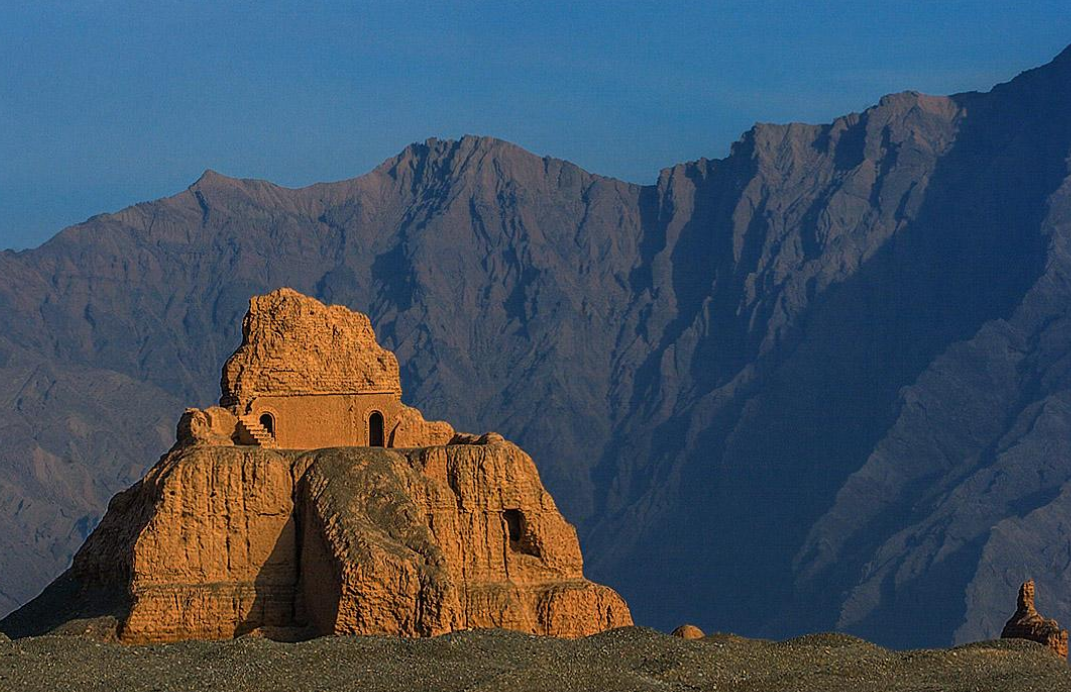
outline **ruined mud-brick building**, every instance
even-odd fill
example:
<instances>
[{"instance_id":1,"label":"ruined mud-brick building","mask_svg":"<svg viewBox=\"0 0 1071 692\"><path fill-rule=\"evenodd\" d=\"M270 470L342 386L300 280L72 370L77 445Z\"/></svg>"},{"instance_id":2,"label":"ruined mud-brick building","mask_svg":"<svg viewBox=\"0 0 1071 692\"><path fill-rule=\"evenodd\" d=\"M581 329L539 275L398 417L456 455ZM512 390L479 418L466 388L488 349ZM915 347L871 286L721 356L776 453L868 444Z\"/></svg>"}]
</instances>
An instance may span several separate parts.
<instances>
[{"instance_id":1,"label":"ruined mud-brick building","mask_svg":"<svg viewBox=\"0 0 1071 692\"><path fill-rule=\"evenodd\" d=\"M632 623L628 607L613 589L585 580L576 530L561 516L528 454L497 434L458 434L446 423L425 421L419 411L402 403L398 364L394 355L377 344L368 317L283 289L253 299L243 325L243 342L223 368L221 406L186 410L179 423L176 443L139 483L114 497L104 518L76 555L72 567L36 599L0 622L0 631L12 636L73 632L133 643L225 638L251 633L287 640L334 634L435 635L459 629L497 627L572 638Z\"/></svg>"},{"instance_id":2,"label":"ruined mud-brick building","mask_svg":"<svg viewBox=\"0 0 1071 692\"><path fill-rule=\"evenodd\" d=\"M227 362L223 371L221 404L238 418L237 432L241 443L290 449L310 449L346 446L409 447L448 442L455 432L446 422L426 423L418 411L402 404L399 366L395 355L378 344L368 316L339 306L324 306L288 288L253 298L243 325L243 343Z\"/></svg>"}]
</instances>

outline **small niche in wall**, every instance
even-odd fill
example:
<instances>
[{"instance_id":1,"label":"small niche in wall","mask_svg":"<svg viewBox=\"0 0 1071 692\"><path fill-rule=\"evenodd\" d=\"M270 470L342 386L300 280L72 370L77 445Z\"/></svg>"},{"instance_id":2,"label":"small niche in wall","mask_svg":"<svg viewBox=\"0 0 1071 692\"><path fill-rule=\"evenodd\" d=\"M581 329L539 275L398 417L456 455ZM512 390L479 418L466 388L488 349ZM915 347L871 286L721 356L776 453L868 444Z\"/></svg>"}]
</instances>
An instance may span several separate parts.
<instances>
[{"instance_id":1,"label":"small niche in wall","mask_svg":"<svg viewBox=\"0 0 1071 692\"><path fill-rule=\"evenodd\" d=\"M540 556L538 548L532 541L527 530L527 524L523 512L519 509L505 509L502 514L507 528L509 545L512 551L535 556Z\"/></svg>"}]
</instances>

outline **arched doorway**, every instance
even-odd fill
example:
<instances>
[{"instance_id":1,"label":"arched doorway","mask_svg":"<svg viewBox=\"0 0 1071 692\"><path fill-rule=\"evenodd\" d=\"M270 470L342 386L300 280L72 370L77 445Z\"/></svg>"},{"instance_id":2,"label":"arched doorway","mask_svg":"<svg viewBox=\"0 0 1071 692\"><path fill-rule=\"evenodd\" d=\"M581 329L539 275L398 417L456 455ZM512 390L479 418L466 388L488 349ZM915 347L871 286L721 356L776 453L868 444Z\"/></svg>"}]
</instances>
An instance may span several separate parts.
<instances>
[{"instance_id":1,"label":"arched doorway","mask_svg":"<svg viewBox=\"0 0 1071 692\"><path fill-rule=\"evenodd\" d=\"M376 447L384 447L384 419L382 414L377 411L373 411L369 417L369 446Z\"/></svg>"},{"instance_id":2,"label":"arched doorway","mask_svg":"<svg viewBox=\"0 0 1071 692\"><path fill-rule=\"evenodd\" d=\"M274 438L275 436L275 423L273 415L269 413L263 413L259 418L259 424Z\"/></svg>"}]
</instances>

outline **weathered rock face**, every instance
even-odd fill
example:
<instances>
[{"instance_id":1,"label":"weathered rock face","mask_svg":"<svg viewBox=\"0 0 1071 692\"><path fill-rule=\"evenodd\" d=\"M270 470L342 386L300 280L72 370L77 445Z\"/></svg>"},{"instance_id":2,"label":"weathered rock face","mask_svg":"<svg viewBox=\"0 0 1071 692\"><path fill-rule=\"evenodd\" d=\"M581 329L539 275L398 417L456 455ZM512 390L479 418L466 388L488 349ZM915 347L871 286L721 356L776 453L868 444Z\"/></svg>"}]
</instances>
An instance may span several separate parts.
<instances>
[{"instance_id":1,"label":"weathered rock face","mask_svg":"<svg viewBox=\"0 0 1071 692\"><path fill-rule=\"evenodd\" d=\"M79 552L70 571L41 596L0 623L12 635L78 631L131 643L227 638L255 631L272 637L293 638L330 634L390 634L428 636L466 628L499 627L562 637L577 637L632 623L627 605L612 589L584 580L576 531L562 518L526 453L494 434L456 444L412 449L342 448L302 452L200 443L177 445L140 482L114 499L104 520ZM104 617L113 626L81 629L70 622ZM112 593L112 602L103 606L93 600Z\"/></svg>"},{"instance_id":2,"label":"weathered rock face","mask_svg":"<svg viewBox=\"0 0 1071 692\"><path fill-rule=\"evenodd\" d=\"M225 364L221 381L223 403L247 406L256 396L356 393L401 393L399 366L395 355L378 344L369 317L341 306L326 306L291 289L283 288L262 296L254 296L242 325L243 342Z\"/></svg>"},{"instance_id":3,"label":"weathered rock face","mask_svg":"<svg viewBox=\"0 0 1071 692\"><path fill-rule=\"evenodd\" d=\"M446 445L399 452L375 450L320 451L298 462L310 464L299 485L304 517L303 563L326 564L336 589L324 590L322 578L302 583L309 616L319 631L432 635L461 628L498 627L559 636L579 636L631 622L622 601L613 591L583 580L581 555L574 528L563 519L543 486L529 456L497 435L488 435L471 444ZM325 563L316 556L331 556Z\"/></svg>"},{"instance_id":4,"label":"weathered rock face","mask_svg":"<svg viewBox=\"0 0 1071 692\"><path fill-rule=\"evenodd\" d=\"M1035 609L1035 585L1032 579L1022 584L1019 593L1016 611L1005 625L1000 638L1014 638L1031 640L1045 645L1064 660L1068 657L1068 631L1060 628L1056 620L1043 617Z\"/></svg>"}]
</instances>

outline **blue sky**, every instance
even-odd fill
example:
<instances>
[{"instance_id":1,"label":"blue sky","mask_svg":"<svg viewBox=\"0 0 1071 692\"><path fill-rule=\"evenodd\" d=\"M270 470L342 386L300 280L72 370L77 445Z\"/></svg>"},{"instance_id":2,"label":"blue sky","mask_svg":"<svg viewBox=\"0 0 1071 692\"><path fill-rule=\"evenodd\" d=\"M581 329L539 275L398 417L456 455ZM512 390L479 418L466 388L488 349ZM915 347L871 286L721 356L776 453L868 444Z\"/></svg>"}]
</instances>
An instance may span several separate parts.
<instances>
[{"instance_id":1,"label":"blue sky","mask_svg":"<svg viewBox=\"0 0 1071 692\"><path fill-rule=\"evenodd\" d=\"M702 156L720 156L754 121L824 121L874 103L884 93L913 89L936 94L986 88L1049 60L1071 41L1071 11L1065 2L928 1L844 2L495 2L166 2L0 1L0 248L35 247L63 227L98 213L181 191L209 167L232 176L264 178L290 187L360 175L413 141L483 133L510 140L535 152L568 159L591 171L644 183L653 182L660 168Z\"/></svg>"}]
</instances>

